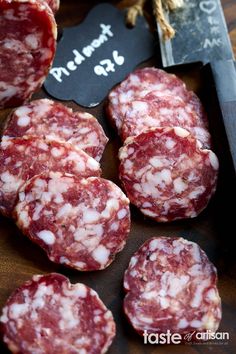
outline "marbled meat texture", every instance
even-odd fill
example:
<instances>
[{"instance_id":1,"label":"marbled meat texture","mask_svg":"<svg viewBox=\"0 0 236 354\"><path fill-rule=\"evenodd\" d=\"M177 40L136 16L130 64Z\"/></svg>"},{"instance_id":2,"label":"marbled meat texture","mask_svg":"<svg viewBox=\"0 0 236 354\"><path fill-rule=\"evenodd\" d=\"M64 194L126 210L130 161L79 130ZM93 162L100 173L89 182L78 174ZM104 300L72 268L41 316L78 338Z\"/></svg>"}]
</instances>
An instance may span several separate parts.
<instances>
[{"instance_id":1,"label":"marbled meat texture","mask_svg":"<svg viewBox=\"0 0 236 354\"><path fill-rule=\"evenodd\" d=\"M32 280L28 281L13 292L3 309L2 315L0 319L2 332L4 341L12 353L31 354L54 354L58 353L75 354L102 354L106 353L112 342L116 332L116 328L112 313L108 310L95 291L81 283L71 284L68 278L59 274L54 273L46 275L37 275L33 276Z\"/></svg>"},{"instance_id":2,"label":"marbled meat texture","mask_svg":"<svg viewBox=\"0 0 236 354\"><path fill-rule=\"evenodd\" d=\"M90 177L84 180L75 176L49 173L34 177L25 185L20 194L18 203L15 210L17 224L23 233L45 250L50 260L82 271L100 270L106 268L114 259L116 254L122 250L125 245L130 229L130 222L129 201L121 190L113 182L97 177Z\"/></svg>"},{"instance_id":3,"label":"marbled meat texture","mask_svg":"<svg viewBox=\"0 0 236 354\"><path fill-rule=\"evenodd\" d=\"M124 311L130 322L136 331L141 335L145 330L149 333L165 333L169 330L172 333L179 333L183 335L192 332L205 332L208 330L213 332L217 331L221 318L221 302L217 287L217 273L215 268L209 260L204 252L196 243L188 241L179 237L154 237L144 243L131 259L128 268L125 273L124 280L124 288L127 293L124 302Z\"/></svg>"},{"instance_id":4,"label":"marbled meat texture","mask_svg":"<svg viewBox=\"0 0 236 354\"><path fill-rule=\"evenodd\" d=\"M56 140L68 142L77 147L83 150L98 161L100 160L108 140L101 126L95 117L88 113L84 112L74 112L69 108L62 104L48 99L39 99L18 108L11 114L7 120L3 133L4 136L13 137L20 137L26 135L51 138Z\"/></svg>"},{"instance_id":5,"label":"marbled meat texture","mask_svg":"<svg viewBox=\"0 0 236 354\"><path fill-rule=\"evenodd\" d=\"M121 137L124 142L128 137L138 135L148 129L158 127L167 127L178 126L186 129L202 143L203 148L211 148L211 137L209 132L206 128L206 125L192 109L190 105L186 104L181 98L168 95L161 97L153 97L153 93L146 96L142 99L135 100L127 104L127 110L123 120L123 123L121 129Z\"/></svg>"},{"instance_id":6,"label":"marbled meat texture","mask_svg":"<svg viewBox=\"0 0 236 354\"><path fill-rule=\"evenodd\" d=\"M46 2L31 0L0 0L0 60L1 64L0 77L0 108L13 107L18 106L31 97L42 85L48 73L54 58L56 48L57 28L54 16L52 11Z\"/></svg>"},{"instance_id":7,"label":"marbled meat texture","mask_svg":"<svg viewBox=\"0 0 236 354\"><path fill-rule=\"evenodd\" d=\"M42 1L46 1L46 2L52 10L54 14L59 10L60 4L60 0L40 0Z\"/></svg>"},{"instance_id":8,"label":"marbled meat texture","mask_svg":"<svg viewBox=\"0 0 236 354\"><path fill-rule=\"evenodd\" d=\"M179 127L172 128L160 128L152 129L135 137L126 139L126 145L120 149L119 155L120 161L120 178L130 201L140 209L142 213L160 222L168 222L179 219L196 217L207 205L216 188L219 164L216 156L211 150L201 149L200 143L186 130Z\"/></svg>"},{"instance_id":9,"label":"marbled meat texture","mask_svg":"<svg viewBox=\"0 0 236 354\"><path fill-rule=\"evenodd\" d=\"M56 141L31 137L15 138L4 139L0 145L0 210L5 216L10 216L17 200L19 190L26 181L35 175L47 171L58 171L70 173L83 177L98 176L101 174L100 166L98 162L81 150L72 146L68 143L63 143Z\"/></svg>"},{"instance_id":10,"label":"marbled meat texture","mask_svg":"<svg viewBox=\"0 0 236 354\"><path fill-rule=\"evenodd\" d=\"M113 89L109 94L106 109L108 117L111 121L112 125L116 127L119 134L122 127L124 117L127 111L127 105L134 100L143 98L149 94L153 96L154 99L164 97L168 95L181 98L192 112L198 116L203 125L207 128L208 124L207 117L202 105L199 99L194 92L188 91L183 81L172 74L170 74L162 70L151 67L144 67L146 68L138 69L133 72L122 82Z\"/></svg>"}]
</instances>

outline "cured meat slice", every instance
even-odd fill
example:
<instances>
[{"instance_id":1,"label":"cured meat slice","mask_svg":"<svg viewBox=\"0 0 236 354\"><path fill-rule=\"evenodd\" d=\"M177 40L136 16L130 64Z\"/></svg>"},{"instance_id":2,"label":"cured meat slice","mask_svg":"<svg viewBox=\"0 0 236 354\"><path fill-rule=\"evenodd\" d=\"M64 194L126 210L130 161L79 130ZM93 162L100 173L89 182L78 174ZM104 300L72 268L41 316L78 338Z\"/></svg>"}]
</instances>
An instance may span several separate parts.
<instances>
[{"instance_id":1,"label":"cured meat slice","mask_svg":"<svg viewBox=\"0 0 236 354\"><path fill-rule=\"evenodd\" d=\"M105 354L112 343L116 330L115 323L112 314L101 300L96 292L87 286L81 283L71 284L68 278L60 274L53 273L46 275L36 275L30 280L14 291L7 301L0 318L4 341L12 353L33 354L51 354L55 353L80 354Z\"/></svg>"},{"instance_id":2,"label":"cured meat slice","mask_svg":"<svg viewBox=\"0 0 236 354\"><path fill-rule=\"evenodd\" d=\"M0 145L0 211L6 216L10 216L17 199L19 190L26 181L35 175L50 170L71 173L82 177L97 176L101 174L100 166L98 162L81 150L73 147L69 144L43 139L28 137L22 138L14 138L4 139Z\"/></svg>"},{"instance_id":3,"label":"cured meat slice","mask_svg":"<svg viewBox=\"0 0 236 354\"><path fill-rule=\"evenodd\" d=\"M113 182L97 177L90 177L86 180L74 176L49 173L44 175L35 176L25 186L19 198L19 202L15 209L17 225L31 240L41 246L47 253L50 260L83 271L88 271L104 269L113 261L116 254L122 250L126 242L130 229L130 222L129 201L121 190Z\"/></svg>"},{"instance_id":4,"label":"cured meat slice","mask_svg":"<svg viewBox=\"0 0 236 354\"><path fill-rule=\"evenodd\" d=\"M144 96L144 99L150 101L154 101L164 99L168 96L169 100L174 102L177 100L184 102L185 106L186 107L182 106L182 108L186 110L186 111L190 116L189 120L190 119L194 119L195 125L198 126L203 127L207 130L209 124L207 116L199 99L194 92L190 91L186 91L186 96L181 98L180 96L174 96L173 94L169 94L165 95L165 94L157 90L156 92L155 90L151 92Z\"/></svg>"},{"instance_id":5,"label":"cured meat slice","mask_svg":"<svg viewBox=\"0 0 236 354\"><path fill-rule=\"evenodd\" d=\"M58 102L46 99L39 99L18 108L10 115L6 123L3 133L6 136L15 137L27 135L51 138L57 140L68 142L83 150L98 161L100 160L108 140L101 126L95 117L88 113L82 112L74 112L69 108Z\"/></svg>"},{"instance_id":6,"label":"cured meat slice","mask_svg":"<svg viewBox=\"0 0 236 354\"><path fill-rule=\"evenodd\" d=\"M192 110L196 112L203 121L207 124L207 118L202 105L198 97L192 92L187 90L185 85L182 80L181 80L174 75L166 72L162 70L151 67L147 67L136 70L132 73L120 84L115 87L110 93L108 97L108 103L106 109L108 117L113 125L117 128L118 132L120 132L124 116L126 113L128 103L138 98L142 98L153 91L155 91L155 96L164 96L168 95L180 97L186 103L190 106Z\"/></svg>"},{"instance_id":7,"label":"cured meat slice","mask_svg":"<svg viewBox=\"0 0 236 354\"><path fill-rule=\"evenodd\" d=\"M123 140L131 136L139 135L139 134L148 129L158 127L179 126L188 130L201 142L204 148L210 148L211 144L211 137L203 122L199 118L199 117L189 104L186 104L182 99L168 95L169 96L157 97L153 98L153 93L151 98L149 94L143 99L135 100L127 104L127 110L123 120L123 123L121 129L121 136Z\"/></svg>"},{"instance_id":8,"label":"cured meat slice","mask_svg":"<svg viewBox=\"0 0 236 354\"><path fill-rule=\"evenodd\" d=\"M142 213L160 222L166 222L184 218L189 218L196 217L207 205L216 188L216 184L218 172L218 160L215 154L211 150L201 149L198 141L186 130L179 127L169 128L157 128L143 133L135 137L130 138L126 140L126 145L120 149L119 157L121 162L120 165L120 178L130 201L140 209Z\"/></svg>"},{"instance_id":9,"label":"cured meat slice","mask_svg":"<svg viewBox=\"0 0 236 354\"><path fill-rule=\"evenodd\" d=\"M53 13L46 2L31 0L0 0L0 60L1 64L0 77L0 108L17 106L26 100L30 98L33 93L40 88L51 66L54 56L56 47L57 29Z\"/></svg>"},{"instance_id":10,"label":"cured meat slice","mask_svg":"<svg viewBox=\"0 0 236 354\"><path fill-rule=\"evenodd\" d=\"M209 260L204 252L196 243L188 241L179 237L154 237L144 243L131 259L128 268L125 273L124 280L124 287L127 292L124 302L124 311L135 330L141 334L146 330L149 333L165 333L169 330L172 333L178 333L183 334L195 331L202 332L209 330L215 332L219 325L221 318L221 302L217 288L217 273L215 268Z\"/></svg>"},{"instance_id":11,"label":"cured meat slice","mask_svg":"<svg viewBox=\"0 0 236 354\"><path fill-rule=\"evenodd\" d=\"M47 2L49 6L52 10L54 14L59 10L60 4L60 0L43 0L41 1L45 1Z\"/></svg>"},{"instance_id":12,"label":"cured meat slice","mask_svg":"<svg viewBox=\"0 0 236 354\"><path fill-rule=\"evenodd\" d=\"M55 13L59 10L60 4L60 0L43 0L39 0L39 2L41 1L42 4L48 3L47 4L51 9L54 14L57 14Z\"/></svg>"}]
</instances>

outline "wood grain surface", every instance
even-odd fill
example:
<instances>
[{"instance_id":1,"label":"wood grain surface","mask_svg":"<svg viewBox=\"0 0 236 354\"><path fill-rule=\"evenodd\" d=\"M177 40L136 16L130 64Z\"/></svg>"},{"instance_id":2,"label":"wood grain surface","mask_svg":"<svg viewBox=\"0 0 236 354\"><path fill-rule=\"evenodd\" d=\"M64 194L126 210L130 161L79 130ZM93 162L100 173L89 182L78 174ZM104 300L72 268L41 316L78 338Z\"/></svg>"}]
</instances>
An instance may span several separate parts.
<instances>
[{"instance_id":1,"label":"wood grain surface","mask_svg":"<svg viewBox=\"0 0 236 354\"><path fill-rule=\"evenodd\" d=\"M216 194L205 211L195 219L176 222L169 224L158 224L146 218L133 207L131 208L132 216L132 229L127 245L123 251L108 269L98 272L82 273L68 269L50 262L42 250L32 243L20 233L12 220L0 217L0 307L2 307L13 290L35 274L42 274L52 272L59 272L69 277L72 282L83 282L97 291L105 303L113 312L117 325L117 336L108 354L211 354L236 354L236 283L235 276L236 272L235 241L235 211L236 189L235 177L224 130L211 75L207 67L203 69L193 66L180 68L177 73L186 83L189 88L194 89L201 98L209 115L210 129L213 137L214 149L219 157L221 166L218 186ZM143 344L143 339L136 334L126 320L122 311L122 300L124 296L122 289L123 274L132 255L144 241L155 235L182 236L199 244L205 251L218 270L219 280L219 289L222 300L223 314L220 330L229 332L230 340L226 343L210 343L195 345L161 346ZM119 184L117 171L118 167L117 153L120 146L120 142L115 133L109 126L103 113L103 103L101 105L88 111L97 116L110 139L102 161L103 176ZM62 0L57 19L60 32L63 27L80 23L88 12L98 1L92 0ZM232 43L236 56L236 0L223 0L223 4ZM156 57L143 65L160 65L160 58ZM10 110L0 111L0 118L2 123ZM68 101L67 105L77 110L83 110L80 106ZM9 353L3 344L0 344L0 354L5 354ZM46 93L42 90L32 98L46 97ZM118 0L110 2L117 4Z\"/></svg>"}]
</instances>

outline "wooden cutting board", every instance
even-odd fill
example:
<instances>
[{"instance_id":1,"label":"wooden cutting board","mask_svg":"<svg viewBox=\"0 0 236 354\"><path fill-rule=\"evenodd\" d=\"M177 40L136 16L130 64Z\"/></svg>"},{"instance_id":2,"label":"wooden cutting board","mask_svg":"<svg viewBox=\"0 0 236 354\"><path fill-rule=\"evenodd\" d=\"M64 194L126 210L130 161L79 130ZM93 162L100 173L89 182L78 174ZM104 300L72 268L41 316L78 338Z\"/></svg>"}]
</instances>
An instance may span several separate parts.
<instances>
[{"instance_id":1,"label":"wooden cutting board","mask_svg":"<svg viewBox=\"0 0 236 354\"><path fill-rule=\"evenodd\" d=\"M146 218L136 209L132 206L132 229L127 245L122 253L118 255L115 261L108 269L99 272L81 273L50 263L42 250L34 245L19 232L13 221L0 217L0 307L2 307L10 294L15 288L34 275L52 272L59 272L69 277L72 282L83 282L97 291L105 303L113 312L117 325L117 336L108 354L160 354L164 353L183 354L211 353L218 354L236 354L236 282L235 278L236 268L234 240L236 236L235 227L235 212L236 188L235 177L231 161L226 138L219 111L213 83L208 69L200 70L199 66L181 68L177 73L186 82L187 86L197 92L203 101L209 116L211 132L213 136L214 148L219 157L221 168L217 192L207 209L196 219L176 222L169 224L159 224ZM229 332L230 338L228 344L224 345L222 343L214 344L187 346L189 345L169 346L143 345L143 339L136 334L127 322L122 311L122 300L124 296L122 289L123 274L132 255L144 241L153 236L182 236L192 241L196 241L205 251L218 270L219 278L219 289L223 306L223 317L219 331ZM117 153L121 143L107 122L103 110L103 104L95 108L87 110L98 118L110 139L102 161L103 176L113 181L119 185L118 176L118 164ZM83 20L90 8L100 2L93 0L62 0L60 12L56 16L60 31L63 27L77 24ZM232 43L236 55L236 0L224 0L223 3ZM154 58L143 65L153 65L160 66L160 58ZM67 105L76 110L84 110L71 101ZM0 112L0 118L2 123L10 109ZM46 93L42 90L32 98L47 97ZM8 350L0 343L0 354L7 354ZM119 1L109 1L115 4Z\"/></svg>"}]
</instances>

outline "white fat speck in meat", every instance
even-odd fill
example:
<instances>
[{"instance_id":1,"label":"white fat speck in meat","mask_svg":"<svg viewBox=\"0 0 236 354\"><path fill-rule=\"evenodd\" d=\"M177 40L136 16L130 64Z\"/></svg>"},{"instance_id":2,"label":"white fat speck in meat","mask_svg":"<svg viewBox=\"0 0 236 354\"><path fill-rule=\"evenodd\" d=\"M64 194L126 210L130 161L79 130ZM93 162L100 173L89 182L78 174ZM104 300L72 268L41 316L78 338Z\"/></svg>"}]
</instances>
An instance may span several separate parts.
<instances>
[{"instance_id":1,"label":"white fat speck in meat","mask_svg":"<svg viewBox=\"0 0 236 354\"><path fill-rule=\"evenodd\" d=\"M47 245L51 245L55 243L55 236L51 231L47 230L42 230L44 231L40 231L37 235L40 239L44 241Z\"/></svg>"}]
</instances>

